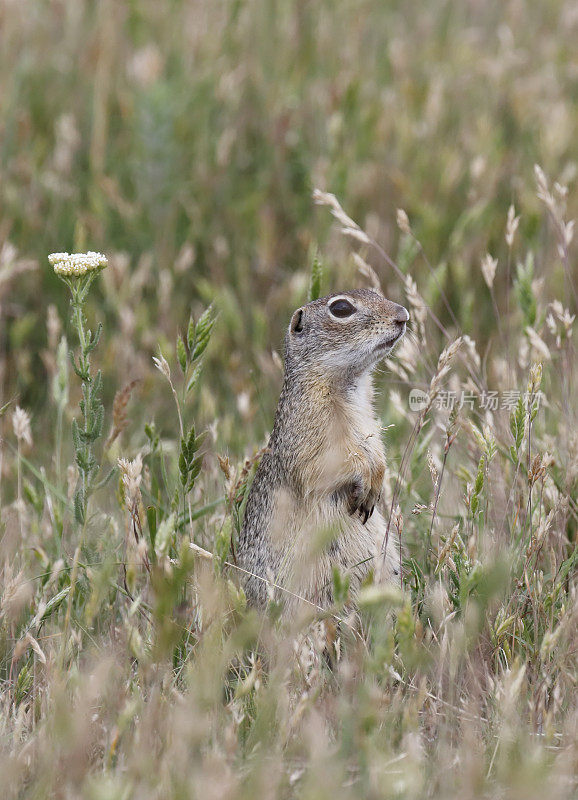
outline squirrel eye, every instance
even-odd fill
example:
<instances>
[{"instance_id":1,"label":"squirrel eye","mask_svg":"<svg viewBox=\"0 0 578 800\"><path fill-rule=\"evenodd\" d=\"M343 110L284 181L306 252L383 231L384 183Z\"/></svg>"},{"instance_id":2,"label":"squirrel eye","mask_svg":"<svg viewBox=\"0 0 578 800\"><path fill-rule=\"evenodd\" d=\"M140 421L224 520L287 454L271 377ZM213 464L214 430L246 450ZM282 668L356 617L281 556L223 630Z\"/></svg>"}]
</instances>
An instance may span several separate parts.
<instances>
[{"instance_id":1,"label":"squirrel eye","mask_svg":"<svg viewBox=\"0 0 578 800\"><path fill-rule=\"evenodd\" d=\"M355 307L347 300L342 298L336 300L329 305L329 309L333 316L340 318L345 318L350 316L356 311Z\"/></svg>"}]
</instances>

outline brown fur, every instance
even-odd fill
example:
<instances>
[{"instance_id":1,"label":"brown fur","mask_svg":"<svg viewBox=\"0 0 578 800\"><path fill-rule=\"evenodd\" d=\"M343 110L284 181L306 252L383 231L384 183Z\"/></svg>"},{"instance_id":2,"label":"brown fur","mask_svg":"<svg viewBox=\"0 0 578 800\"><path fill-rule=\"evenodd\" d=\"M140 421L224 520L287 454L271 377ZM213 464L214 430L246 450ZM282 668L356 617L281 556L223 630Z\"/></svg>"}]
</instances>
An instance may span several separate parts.
<instances>
[{"instance_id":1,"label":"brown fur","mask_svg":"<svg viewBox=\"0 0 578 800\"><path fill-rule=\"evenodd\" d=\"M385 520L376 505L380 496L385 469L385 453L379 423L373 411L372 369L404 332L407 311L369 290L358 290L317 300L294 313L286 340L286 375L270 442L251 489L239 544L240 566L261 578L249 578L245 584L250 600L262 605L271 594L263 578L322 607L332 603L332 572L334 565L350 577L353 596L360 583L373 567L385 581L399 574L399 555L391 539L386 553L380 553L385 536ZM356 308L350 319L334 319L330 308L336 299L345 298ZM291 594L278 593L285 606L294 608L298 603Z\"/></svg>"}]
</instances>

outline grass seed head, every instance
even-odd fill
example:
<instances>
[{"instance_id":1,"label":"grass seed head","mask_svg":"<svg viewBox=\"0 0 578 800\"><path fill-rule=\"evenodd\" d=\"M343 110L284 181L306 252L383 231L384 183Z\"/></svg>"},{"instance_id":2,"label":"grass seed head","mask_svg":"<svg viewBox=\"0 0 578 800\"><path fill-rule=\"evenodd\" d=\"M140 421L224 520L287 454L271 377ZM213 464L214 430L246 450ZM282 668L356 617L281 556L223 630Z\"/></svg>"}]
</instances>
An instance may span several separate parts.
<instances>
[{"instance_id":1,"label":"grass seed head","mask_svg":"<svg viewBox=\"0 0 578 800\"><path fill-rule=\"evenodd\" d=\"M485 281L490 290L493 286L498 260L492 257L487 252L482 259L481 264L481 270Z\"/></svg>"},{"instance_id":2,"label":"grass seed head","mask_svg":"<svg viewBox=\"0 0 578 800\"><path fill-rule=\"evenodd\" d=\"M32 446L32 439L30 415L25 410L18 406L17 406L12 415L12 422L14 433L19 443L24 443L29 446Z\"/></svg>"},{"instance_id":3,"label":"grass seed head","mask_svg":"<svg viewBox=\"0 0 578 800\"><path fill-rule=\"evenodd\" d=\"M509 208L507 218L505 239L509 248L511 248L513 244L515 235L519 225L520 217L515 215L515 208L513 204Z\"/></svg>"}]
</instances>

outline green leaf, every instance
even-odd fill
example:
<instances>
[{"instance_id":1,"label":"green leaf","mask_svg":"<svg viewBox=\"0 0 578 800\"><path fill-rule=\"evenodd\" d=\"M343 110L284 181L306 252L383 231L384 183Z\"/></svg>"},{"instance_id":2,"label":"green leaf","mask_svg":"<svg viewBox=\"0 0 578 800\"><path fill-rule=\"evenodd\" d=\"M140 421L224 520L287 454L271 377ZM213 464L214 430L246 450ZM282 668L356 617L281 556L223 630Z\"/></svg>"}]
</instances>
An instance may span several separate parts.
<instances>
[{"instance_id":1,"label":"green leaf","mask_svg":"<svg viewBox=\"0 0 578 800\"><path fill-rule=\"evenodd\" d=\"M74 495L74 515L76 520L79 524L84 525L85 517L84 492L80 486L76 491Z\"/></svg>"},{"instance_id":2,"label":"green leaf","mask_svg":"<svg viewBox=\"0 0 578 800\"><path fill-rule=\"evenodd\" d=\"M515 441L516 440L517 426L516 421L515 414L513 411L510 416L509 424L511 433L514 440Z\"/></svg>"},{"instance_id":3,"label":"green leaf","mask_svg":"<svg viewBox=\"0 0 578 800\"><path fill-rule=\"evenodd\" d=\"M44 610L40 618L39 623L41 624L45 621L57 611L71 590L71 586L67 586L55 595L48 601Z\"/></svg>"},{"instance_id":4,"label":"green leaf","mask_svg":"<svg viewBox=\"0 0 578 800\"><path fill-rule=\"evenodd\" d=\"M147 423L145 424L144 429L145 434L149 440L151 447L151 452L155 451L159 444L160 439L155 426L154 422L149 424Z\"/></svg>"},{"instance_id":5,"label":"green leaf","mask_svg":"<svg viewBox=\"0 0 578 800\"><path fill-rule=\"evenodd\" d=\"M194 348L195 342L195 323L193 318L191 315L190 319L187 332L187 343L190 351L192 352Z\"/></svg>"},{"instance_id":6,"label":"green leaf","mask_svg":"<svg viewBox=\"0 0 578 800\"><path fill-rule=\"evenodd\" d=\"M197 361L204 352L209 342L212 329L215 323L215 319L213 316L213 309L211 304L201 316L195 327L193 339L193 346L191 349L191 362Z\"/></svg>"},{"instance_id":7,"label":"green leaf","mask_svg":"<svg viewBox=\"0 0 578 800\"><path fill-rule=\"evenodd\" d=\"M80 471L86 475L90 474L96 465L96 461L94 457L90 452L83 450L79 450L76 454L76 462L78 466Z\"/></svg>"},{"instance_id":8,"label":"green leaf","mask_svg":"<svg viewBox=\"0 0 578 800\"><path fill-rule=\"evenodd\" d=\"M419 252L419 243L409 234L403 234L400 238L397 259L398 267L404 274L408 272Z\"/></svg>"},{"instance_id":9,"label":"green leaf","mask_svg":"<svg viewBox=\"0 0 578 800\"><path fill-rule=\"evenodd\" d=\"M332 571L333 593L334 603L340 606L344 605L348 598L350 583L350 576L346 574L342 575L338 567L334 564Z\"/></svg>"},{"instance_id":10,"label":"green leaf","mask_svg":"<svg viewBox=\"0 0 578 800\"><path fill-rule=\"evenodd\" d=\"M196 437L194 441L194 447L193 452L196 452L200 447L204 441L206 437L208 432L204 431Z\"/></svg>"},{"instance_id":11,"label":"green leaf","mask_svg":"<svg viewBox=\"0 0 578 800\"><path fill-rule=\"evenodd\" d=\"M80 430L76 419L73 419L71 427L72 431L73 443L75 451L78 451L82 446L80 435Z\"/></svg>"},{"instance_id":12,"label":"green leaf","mask_svg":"<svg viewBox=\"0 0 578 800\"><path fill-rule=\"evenodd\" d=\"M516 447L516 451L518 450L523 440L525 425L525 415L524 400L521 394L515 407L510 416L510 428Z\"/></svg>"},{"instance_id":13,"label":"green leaf","mask_svg":"<svg viewBox=\"0 0 578 800\"><path fill-rule=\"evenodd\" d=\"M187 439L187 443L186 447L187 451L187 460L190 462L197 448L196 446L195 428L193 423L189 432Z\"/></svg>"},{"instance_id":14,"label":"green leaf","mask_svg":"<svg viewBox=\"0 0 578 800\"><path fill-rule=\"evenodd\" d=\"M229 554L231 544L232 528L231 518L228 518L216 533L214 543L213 551L215 558L214 564L218 572L221 571Z\"/></svg>"},{"instance_id":15,"label":"green leaf","mask_svg":"<svg viewBox=\"0 0 578 800\"><path fill-rule=\"evenodd\" d=\"M38 515L41 515L44 507L44 499L36 490L33 485L26 481L23 489L25 497L32 506Z\"/></svg>"},{"instance_id":16,"label":"green leaf","mask_svg":"<svg viewBox=\"0 0 578 800\"><path fill-rule=\"evenodd\" d=\"M175 530L175 524L176 516L174 512L166 518L159 525L156 533L154 549L157 556L160 557L168 554L170 548L174 538Z\"/></svg>"},{"instance_id":17,"label":"green leaf","mask_svg":"<svg viewBox=\"0 0 578 800\"><path fill-rule=\"evenodd\" d=\"M187 483L188 477L188 463L186 457L184 453L181 448L181 451L178 463L180 475L181 482L184 487Z\"/></svg>"},{"instance_id":18,"label":"green leaf","mask_svg":"<svg viewBox=\"0 0 578 800\"><path fill-rule=\"evenodd\" d=\"M519 305L524 317L525 326L533 327L536 320L537 312L537 304L533 289L534 269L534 259L533 255L530 251L527 255L525 263L518 263L517 268L517 275L514 284Z\"/></svg>"},{"instance_id":19,"label":"green leaf","mask_svg":"<svg viewBox=\"0 0 578 800\"><path fill-rule=\"evenodd\" d=\"M311 271L310 285L309 290L309 296L308 298L310 302L318 299L321 295L321 287L323 278L324 270L322 263L316 255L313 260Z\"/></svg>"},{"instance_id":20,"label":"green leaf","mask_svg":"<svg viewBox=\"0 0 578 800\"><path fill-rule=\"evenodd\" d=\"M102 374L101 370L98 370L92 382L92 390L91 394L93 403L98 402L98 396L102 389Z\"/></svg>"},{"instance_id":21,"label":"green leaf","mask_svg":"<svg viewBox=\"0 0 578 800\"><path fill-rule=\"evenodd\" d=\"M358 604L361 609L369 609L380 606L393 607L402 607L404 599L402 591L397 587L390 584L373 584L364 587L359 591L358 598Z\"/></svg>"},{"instance_id":22,"label":"green leaf","mask_svg":"<svg viewBox=\"0 0 578 800\"><path fill-rule=\"evenodd\" d=\"M99 323L96 331L93 337L91 337L91 333L92 332L88 331L88 338L89 340L85 350L86 354L92 352L98 345L103 327L102 323Z\"/></svg>"},{"instance_id":23,"label":"green leaf","mask_svg":"<svg viewBox=\"0 0 578 800\"><path fill-rule=\"evenodd\" d=\"M185 344L183 339L180 333L177 338L176 348L177 356L183 374L185 373L187 365L187 354Z\"/></svg>"},{"instance_id":24,"label":"green leaf","mask_svg":"<svg viewBox=\"0 0 578 800\"><path fill-rule=\"evenodd\" d=\"M181 530L192 522L210 513L227 501L225 497L222 497L199 508L192 512L190 518L188 511L179 515L177 524L179 530Z\"/></svg>"},{"instance_id":25,"label":"green leaf","mask_svg":"<svg viewBox=\"0 0 578 800\"><path fill-rule=\"evenodd\" d=\"M485 456L483 454L480 459L478 470L474 486L474 491L475 495L479 495L483 489L484 481L485 460Z\"/></svg>"},{"instance_id":26,"label":"green leaf","mask_svg":"<svg viewBox=\"0 0 578 800\"><path fill-rule=\"evenodd\" d=\"M188 381L186 389L187 395L191 391L196 384L199 378L201 372L202 364L201 361L195 368L192 373Z\"/></svg>"},{"instance_id":27,"label":"green leaf","mask_svg":"<svg viewBox=\"0 0 578 800\"><path fill-rule=\"evenodd\" d=\"M201 469L204 457L203 454L199 454L192 462L189 468L191 473L194 473L195 478L198 475Z\"/></svg>"},{"instance_id":28,"label":"green leaf","mask_svg":"<svg viewBox=\"0 0 578 800\"><path fill-rule=\"evenodd\" d=\"M78 367L72 349L69 353L70 360L73 367L73 369L76 374L83 382L88 380L90 376L87 371L83 370L80 365Z\"/></svg>"},{"instance_id":29,"label":"green leaf","mask_svg":"<svg viewBox=\"0 0 578 800\"><path fill-rule=\"evenodd\" d=\"M27 663L23 666L18 675L14 692L14 701L17 706L22 701L33 686L34 675L33 672L32 665Z\"/></svg>"},{"instance_id":30,"label":"green leaf","mask_svg":"<svg viewBox=\"0 0 578 800\"><path fill-rule=\"evenodd\" d=\"M575 568L578 564L578 543L571 555L561 564L557 575L556 586L555 588L558 589L563 586L570 574L573 573Z\"/></svg>"},{"instance_id":31,"label":"green leaf","mask_svg":"<svg viewBox=\"0 0 578 800\"><path fill-rule=\"evenodd\" d=\"M102 434L103 425L104 421L104 406L101 404L99 404L95 412L95 416L94 423L92 429L92 434L95 440Z\"/></svg>"},{"instance_id":32,"label":"green leaf","mask_svg":"<svg viewBox=\"0 0 578 800\"><path fill-rule=\"evenodd\" d=\"M65 493L47 480L44 468L40 470L24 456L22 454L20 457L23 464L43 486L46 494L51 494L67 507L71 507L69 501ZM13 453L17 452L15 447L5 440L4 444L9 446Z\"/></svg>"},{"instance_id":33,"label":"green leaf","mask_svg":"<svg viewBox=\"0 0 578 800\"><path fill-rule=\"evenodd\" d=\"M146 510L147 521L148 525L151 547L154 552L157 532L157 509L153 506L148 506Z\"/></svg>"},{"instance_id":34,"label":"green leaf","mask_svg":"<svg viewBox=\"0 0 578 800\"><path fill-rule=\"evenodd\" d=\"M0 417L2 417L10 406L14 401L15 400L10 400L0 408Z\"/></svg>"},{"instance_id":35,"label":"green leaf","mask_svg":"<svg viewBox=\"0 0 578 800\"><path fill-rule=\"evenodd\" d=\"M199 319L195 327L195 332L197 339L206 337L211 331L215 321L213 314L213 307L212 303L203 313Z\"/></svg>"}]
</instances>

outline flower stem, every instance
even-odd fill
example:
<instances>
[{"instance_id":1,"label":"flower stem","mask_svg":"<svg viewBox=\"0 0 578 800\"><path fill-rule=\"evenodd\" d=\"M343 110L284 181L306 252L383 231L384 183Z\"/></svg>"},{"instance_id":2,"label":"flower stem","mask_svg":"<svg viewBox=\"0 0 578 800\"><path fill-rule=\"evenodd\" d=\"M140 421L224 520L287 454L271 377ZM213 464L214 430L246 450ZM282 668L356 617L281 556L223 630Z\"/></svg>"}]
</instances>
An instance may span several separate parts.
<instances>
[{"instance_id":1,"label":"flower stem","mask_svg":"<svg viewBox=\"0 0 578 800\"><path fill-rule=\"evenodd\" d=\"M101 376L99 371L95 376L91 376L90 354L98 343L100 328L93 334L86 327L86 320L84 314L84 303L95 275L94 271L78 279L64 279L72 293L72 322L76 330L79 341L78 365L72 357L74 370L81 380L83 397L80 403L82 418L81 426L73 420L73 437L76 455L76 460L80 476L79 486L75 495L75 515L78 523L85 525L89 498L92 486L92 479L98 467L93 451L93 444L102 431L104 409L99 399Z\"/></svg>"}]
</instances>

